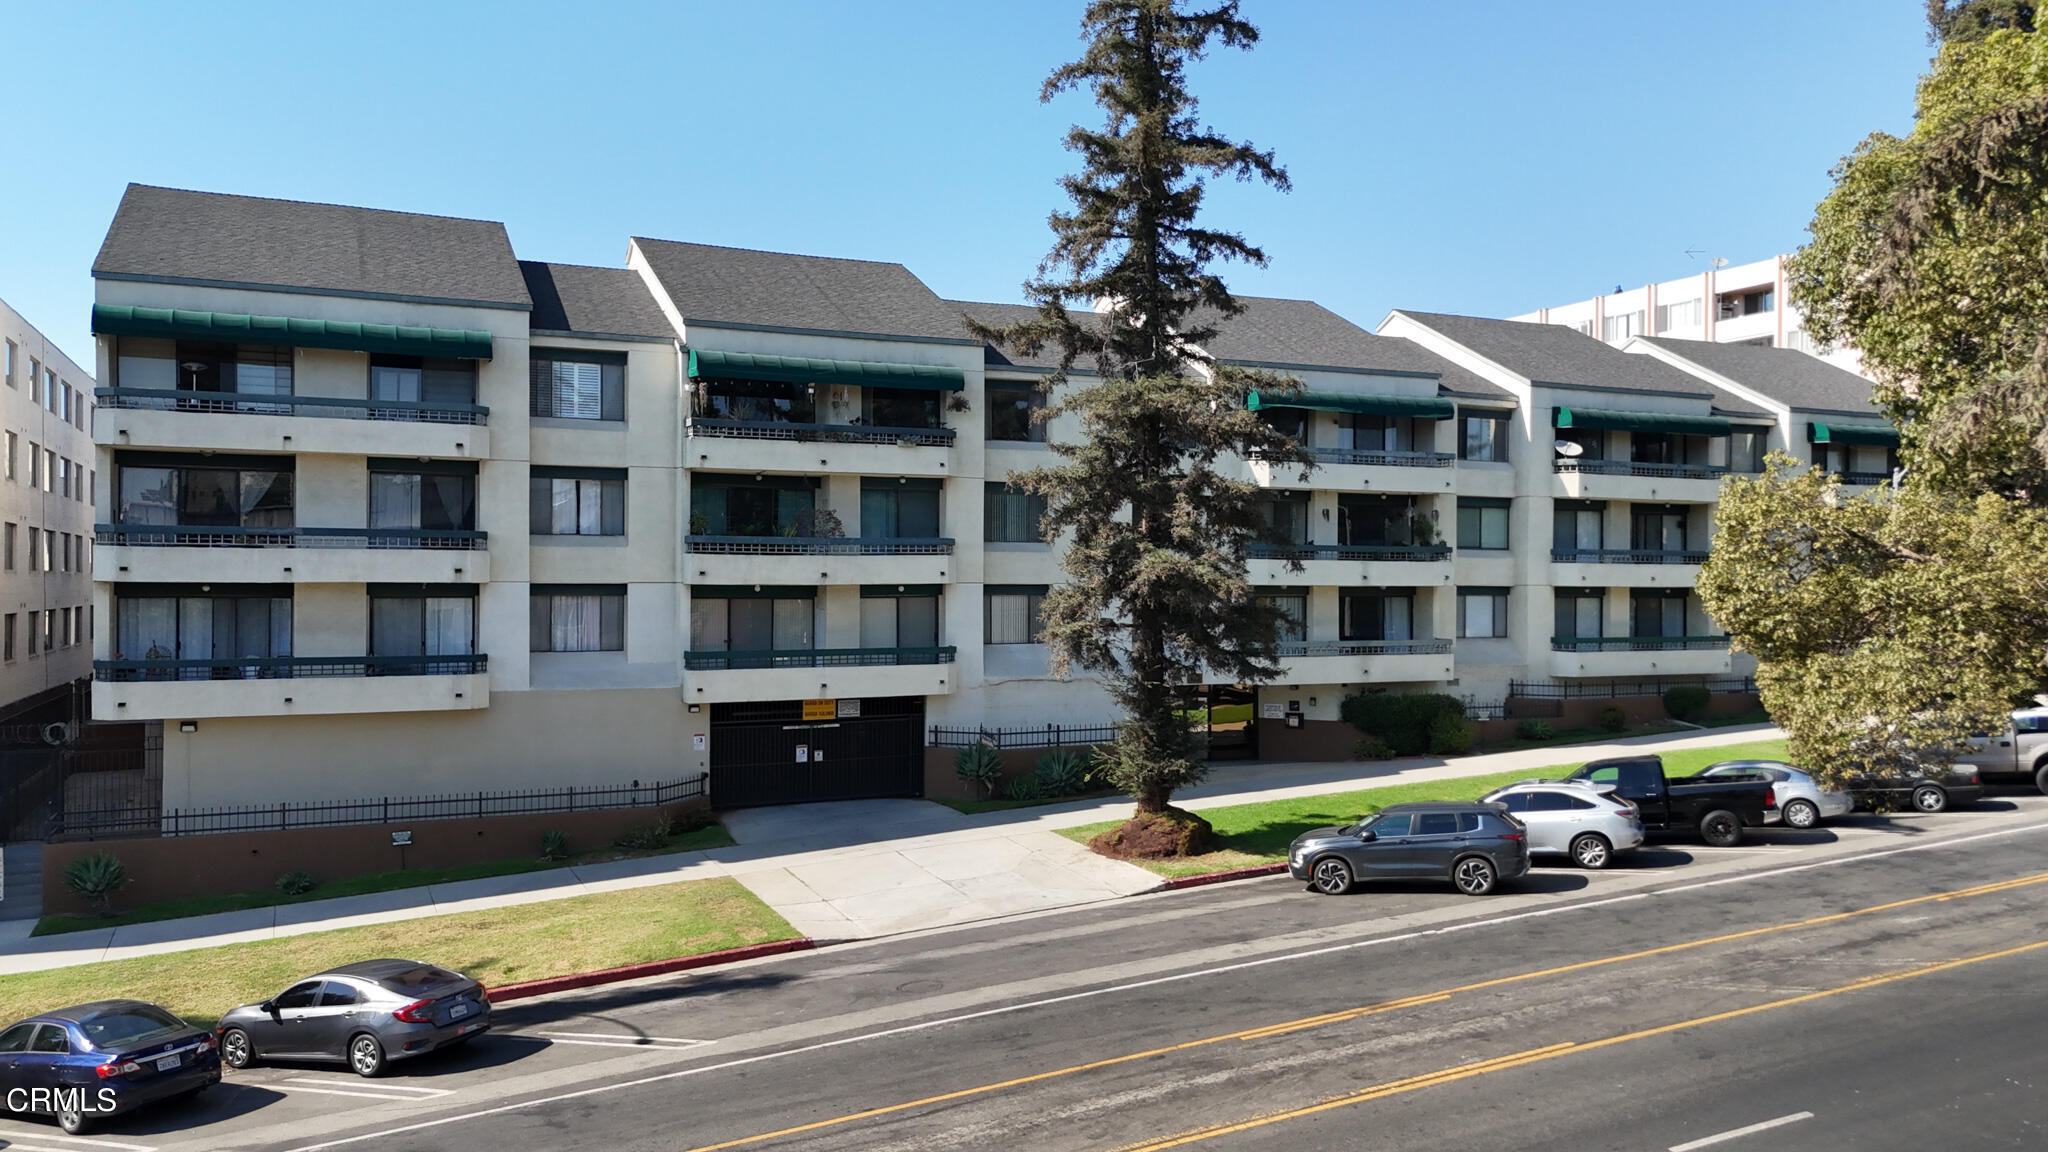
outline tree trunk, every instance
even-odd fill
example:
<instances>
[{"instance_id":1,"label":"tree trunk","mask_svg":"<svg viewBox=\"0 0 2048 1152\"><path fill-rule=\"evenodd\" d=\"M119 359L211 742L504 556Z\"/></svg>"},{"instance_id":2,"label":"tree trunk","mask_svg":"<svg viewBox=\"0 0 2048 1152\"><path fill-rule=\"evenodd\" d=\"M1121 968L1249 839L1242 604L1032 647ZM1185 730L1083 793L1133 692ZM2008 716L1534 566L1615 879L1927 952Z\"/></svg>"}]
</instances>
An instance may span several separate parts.
<instances>
[{"instance_id":1,"label":"tree trunk","mask_svg":"<svg viewBox=\"0 0 2048 1152\"><path fill-rule=\"evenodd\" d=\"M1154 787L1141 790L1136 797L1138 815L1154 815L1162 813L1167 809L1171 796L1171 790Z\"/></svg>"}]
</instances>

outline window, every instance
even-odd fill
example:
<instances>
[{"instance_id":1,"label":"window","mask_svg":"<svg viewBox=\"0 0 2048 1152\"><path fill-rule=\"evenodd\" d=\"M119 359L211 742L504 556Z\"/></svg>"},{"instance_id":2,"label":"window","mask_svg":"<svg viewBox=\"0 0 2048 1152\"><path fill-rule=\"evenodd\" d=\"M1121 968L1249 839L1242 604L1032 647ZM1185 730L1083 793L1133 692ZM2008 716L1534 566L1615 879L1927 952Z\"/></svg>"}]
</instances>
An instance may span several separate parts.
<instances>
[{"instance_id":1,"label":"window","mask_svg":"<svg viewBox=\"0 0 2048 1152\"><path fill-rule=\"evenodd\" d=\"M1411 418L1372 414L1348 414L1339 418L1339 447L1349 450L1403 452L1415 450L1419 439L1433 440L1433 432L1417 433L1417 421Z\"/></svg>"},{"instance_id":2,"label":"window","mask_svg":"<svg viewBox=\"0 0 2048 1152\"><path fill-rule=\"evenodd\" d=\"M320 1007L350 1006L362 1002L358 990L347 984L329 979L323 983L322 990L318 1003Z\"/></svg>"},{"instance_id":3,"label":"window","mask_svg":"<svg viewBox=\"0 0 2048 1152\"><path fill-rule=\"evenodd\" d=\"M1602 323L1602 339L1611 342L1624 340L1632 336L1646 334L1645 311L1639 310L1618 315L1604 317Z\"/></svg>"},{"instance_id":4,"label":"window","mask_svg":"<svg viewBox=\"0 0 2048 1152\"><path fill-rule=\"evenodd\" d=\"M935 480L910 480L862 479L860 536L872 539L935 539L940 537L939 525L941 481Z\"/></svg>"},{"instance_id":5,"label":"window","mask_svg":"<svg viewBox=\"0 0 2048 1152\"><path fill-rule=\"evenodd\" d=\"M992 645L1032 644L1041 643L1042 609L1046 588L1042 586L1009 586L991 585L986 588L985 609L985 643Z\"/></svg>"},{"instance_id":6,"label":"window","mask_svg":"<svg viewBox=\"0 0 2048 1152\"><path fill-rule=\"evenodd\" d=\"M293 603L289 588L252 588L224 591L178 588L155 592L140 589L117 595L115 659L218 661L291 656L292 652ZM212 669L183 670L185 678L212 679Z\"/></svg>"},{"instance_id":7,"label":"window","mask_svg":"<svg viewBox=\"0 0 2048 1152\"><path fill-rule=\"evenodd\" d=\"M693 413L696 417L756 423L791 423L806 424L814 422L814 385L798 383L740 380L698 380L694 387Z\"/></svg>"},{"instance_id":8,"label":"window","mask_svg":"<svg viewBox=\"0 0 2048 1152\"><path fill-rule=\"evenodd\" d=\"M722 594L715 588L699 588L692 593L690 651L710 652L810 651L814 646L815 618L815 592L811 589L764 589L758 593L738 588Z\"/></svg>"},{"instance_id":9,"label":"window","mask_svg":"<svg viewBox=\"0 0 2048 1152\"><path fill-rule=\"evenodd\" d=\"M567 586L532 585L530 600L530 650L536 652L571 652L624 651L623 630L627 589L622 585Z\"/></svg>"},{"instance_id":10,"label":"window","mask_svg":"<svg viewBox=\"0 0 2048 1152\"><path fill-rule=\"evenodd\" d=\"M991 441L1016 442L1044 442L1045 426L1036 416L1044 407L1044 396L1037 388L1027 385L990 383L987 387L987 438Z\"/></svg>"},{"instance_id":11,"label":"window","mask_svg":"<svg viewBox=\"0 0 2048 1152\"><path fill-rule=\"evenodd\" d=\"M0 532L0 568L11 572L15 567L15 560L17 525L11 522L4 524L4 532Z\"/></svg>"},{"instance_id":12,"label":"window","mask_svg":"<svg viewBox=\"0 0 2048 1152\"><path fill-rule=\"evenodd\" d=\"M1345 589L1340 591L1340 639L1347 641L1404 641L1413 639L1413 589Z\"/></svg>"},{"instance_id":13,"label":"window","mask_svg":"<svg viewBox=\"0 0 2048 1152\"><path fill-rule=\"evenodd\" d=\"M371 401L448 405L468 405L476 403L476 361L468 360L382 355L372 355L370 371L370 397Z\"/></svg>"},{"instance_id":14,"label":"window","mask_svg":"<svg viewBox=\"0 0 2048 1152\"><path fill-rule=\"evenodd\" d=\"M1571 326L1581 334L1590 336L1592 333L1592 319L1580 320Z\"/></svg>"},{"instance_id":15,"label":"window","mask_svg":"<svg viewBox=\"0 0 2048 1152\"><path fill-rule=\"evenodd\" d=\"M1643 551L1670 551L1681 552L1686 550L1686 508L1681 505L1658 505L1636 504L1631 507L1631 549Z\"/></svg>"},{"instance_id":16,"label":"window","mask_svg":"<svg viewBox=\"0 0 2048 1152\"><path fill-rule=\"evenodd\" d=\"M44 449L44 470L39 487L46 492L53 490L56 481L57 463L57 455L53 449Z\"/></svg>"},{"instance_id":17,"label":"window","mask_svg":"<svg viewBox=\"0 0 2048 1152\"><path fill-rule=\"evenodd\" d=\"M610 421L623 421L623 377L627 360L624 353L588 352L562 349L533 348L529 360L531 416Z\"/></svg>"},{"instance_id":18,"label":"window","mask_svg":"<svg viewBox=\"0 0 2048 1152\"><path fill-rule=\"evenodd\" d=\"M38 527L31 525L28 529L27 541L28 571L40 571L39 560L41 553L41 531Z\"/></svg>"},{"instance_id":19,"label":"window","mask_svg":"<svg viewBox=\"0 0 2048 1152\"><path fill-rule=\"evenodd\" d=\"M320 980L306 982L289 989L275 998L272 1002L273 1009L302 1009L316 1006L322 985Z\"/></svg>"},{"instance_id":20,"label":"window","mask_svg":"<svg viewBox=\"0 0 2048 1152\"><path fill-rule=\"evenodd\" d=\"M1731 471L1742 473L1761 473L1764 469L1764 457L1767 449L1768 433L1766 429L1747 429L1737 428L1731 434L1729 442L1729 467Z\"/></svg>"},{"instance_id":21,"label":"window","mask_svg":"<svg viewBox=\"0 0 2048 1152\"><path fill-rule=\"evenodd\" d=\"M1637 589L1631 591L1631 637L1681 637L1686 635L1687 593L1684 589Z\"/></svg>"},{"instance_id":22,"label":"window","mask_svg":"<svg viewBox=\"0 0 2048 1152\"><path fill-rule=\"evenodd\" d=\"M1502 498L1485 498L1463 497L1458 500L1457 548L1462 549L1501 550L1509 548L1509 532L1511 500Z\"/></svg>"},{"instance_id":23,"label":"window","mask_svg":"<svg viewBox=\"0 0 2048 1152\"><path fill-rule=\"evenodd\" d=\"M1344 494L1339 496L1338 521L1338 544L1346 546L1378 546L1401 547L1433 544L1436 539L1434 524L1418 507L1413 496L1390 497Z\"/></svg>"},{"instance_id":24,"label":"window","mask_svg":"<svg viewBox=\"0 0 2048 1152\"><path fill-rule=\"evenodd\" d=\"M1659 433L1636 432L1631 434L1631 463L1705 465L1708 461L1708 437Z\"/></svg>"},{"instance_id":25,"label":"window","mask_svg":"<svg viewBox=\"0 0 2048 1152\"><path fill-rule=\"evenodd\" d=\"M63 646L67 648L75 645L77 641L76 620L76 609L72 607L67 607L62 610L61 626L62 642Z\"/></svg>"},{"instance_id":26,"label":"window","mask_svg":"<svg viewBox=\"0 0 2048 1152\"><path fill-rule=\"evenodd\" d=\"M1463 460L1503 462L1509 460L1507 438L1509 413L1465 409L1461 414L1462 435L1460 440L1459 455Z\"/></svg>"},{"instance_id":27,"label":"window","mask_svg":"<svg viewBox=\"0 0 2048 1152\"><path fill-rule=\"evenodd\" d=\"M1042 523L1046 509L1044 497L991 481L985 485L985 540L991 542L1046 542Z\"/></svg>"},{"instance_id":28,"label":"window","mask_svg":"<svg viewBox=\"0 0 2048 1152\"><path fill-rule=\"evenodd\" d=\"M58 397L59 381L54 369L45 369L42 397L43 405L46 411L56 412L59 404Z\"/></svg>"},{"instance_id":29,"label":"window","mask_svg":"<svg viewBox=\"0 0 2048 1152\"><path fill-rule=\"evenodd\" d=\"M1559 500L1554 505L1553 552L1576 554L1596 553L1604 549L1605 502L1573 501Z\"/></svg>"},{"instance_id":30,"label":"window","mask_svg":"<svg viewBox=\"0 0 2048 1152\"><path fill-rule=\"evenodd\" d=\"M369 498L368 527L374 529L452 531L475 531L477 464L460 462L426 463L372 458L368 463Z\"/></svg>"},{"instance_id":31,"label":"window","mask_svg":"<svg viewBox=\"0 0 2048 1152\"><path fill-rule=\"evenodd\" d=\"M1262 503L1263 517L1270 527L1273 539L1281 543L1292 545L1304 545L1310 543L1309 526L1310 496L1306 493L1276 493L1268 496Z\"/></svg>"},{"instance_id":32,"label":"window","mask_svg":"<svg viewBox=\"0 0 2048 1152\"><path fill-rule=\"evenodd\" d=\"M42 612L42 645L44 652L55 650L57 632L56 613L54 609L47 609Z\"/></svg>"},{"instance_id":33,"label":"window","mask_svg":"<svg viewBox=\"0 0 2048 1152\"><path fill-rule=\"evenodd\" d=\"M124 524L259 528L287 528L295 525L295 460L291 457L238 457L217 455L202 462L196 457L154 453L119 453L116 457L114 522Z\"/></svg>"},{"instance_id":34,"label":"window","mask_svg":"<svg viewBox=\"0 0 2048 1152\"><path fill-rule=\"evenodd\" d=\"M70 1050L70 1042L66 1030L60 1025L44 1023L39 1029L29 1049L30 1052L49 1054L68 1054Z\"/></svg>"},{"instance_id":35,"label":"window","mask_svg":"<svg viewBox=\"0 0 2048 1152\"><path fill-rule=\"evenodd\" d=\"M1509 590L1505 588L1460 588L1458 596L1458 635L1463 638L1503 638L1507 636L1507 614Z\"/></svg>"},{"instance_id":36,"label":"window","mask_svg":"<svg viewBox=\"0 0 2048 1152\"><path fill-rule=\"evenodd\" d=\"M62 383L62 398L58 413L61 419L68 423L72 422L73 399L74 391L68 383Z\"/></svg>"},{"instance_id":37,"label":"window","mask_svg":"<svg viewBox=\"0 0 2048 1152\"><path fill-rule=\"evenodd\" d=\"M1413 818L1413 813L1396 813L1384 814L1365 825L1381 839L1405 836L1409 834Z\"/></svg>"},{"instance_id":38,"label":"window","mask_svg":"<svg viewBox=\"0 0 2048 1152\"><path fill-rule=\"evenodd\" d=\"M28 375L29 379L31 402L40 406L41 400L41 382L42 368L39 360L31 357Z\"/></svg>"},{"instance_id":39,"label":"window","mask_svg":"<svg viewBox=\"0 0 2048 1152\"><path fill-rule=\"evenodd\" d=\"M1682 327L1695 327L1701 324L1701 302L1699 298L1658 305L1656 312L1656 330L1660 334Z\"/></svg>"},{"instance_id":40,"label":"window","mask_svg":"<svg viewBox=\"0 0 2048 1152\"><path fill-rule=\"evenodd\" d=\"M18 388L18 383L16 379L18 347L13 341L4 341L4 375L7 386Z\"/></svg>"},{"instance_id":41,"label":"window","mask_svg":"<svg viewBox=\"0 0 2048 1152\"><path fill-rule=\"evenodd\" d=\"M40 489L43 484L42 469L43 453L39 444L35 442L30 442L28 453L31 470L29 481L30 487Z\"/></svg>"},{"instance_id":42,"label":"window","mask_svg":"<svg viewBox=\"0 0 2048 1152\"><path fill-rule=\"evenodd\" d=\"M17 478L18 438L15 432L10 431L5 433L5 475L7 480L14 482Z\"/></svg>"},{"instance_id":43,"label":"window","mask_svg":"<svg viewBox=\"0 0 2048 1152\"><path fill-rule=\"evenodd\" d=\"M1307 596L1298 593L1257 594L1258 602L1279 612L1282 618L1276 637L1280 642L1306 642Z\"/></svg>"},{"instance_id":44,"label":"window","mask_svg":"<svg viewBox=\"0 0 2048 1152\"><path fill-rule=\"evenodd\" d=\"M1762 288L1718 294L1717 299L1717 319L1730 320L1744 316L1772 312L1775 306L1774 288Z\"/></svg>"},{"instance_id":45,"label":"window","mask_svg":"<svg viewBox=\"0 0 2048 1152\"><path fill-rule=\"evenodd\" d=\"M370 589L370 655L388 657L437 656L463 656L476 654L476 594L473 587L438 585L373 585Z\"/></svg>"},{"instance_id":46,"label":"window","mask_svg":"<svg viewBox=\"0 0 2048 1152\"><path fill-rule=\"evenodd\" d=\"M818 525L816 479L803 477L755 479L730 475L696 473L691 475L690 535L762 537L766 536L815 537Z\"/></svg>"},{"instance_id":47,"label":"window","mask_svg":"<svg viewBox=\"0 0 2048 1152\"><path fill-rule=\"evenodd\" d=\"M1445 835L1455 834L1458 829L1458 814L1453 812L1424 812L1416 814L1412 835L1418 836Z\"/></svg>"},{"instance_id":48,"label":"window","mask_svg":"<svg viewBox=\"0 0 2048 1152\"><path fill-rule=\"evenodd\" d=\"M11 663L16 657L17 613L7 613L0 620L0 659Z\"/></svg>"},{"instance_id":49,"label":"window","mask_svg":"<svg viewBox=\"0 0 2048 1152\"><path fill-rule=\"evenodd\" d=\"M938 647L939 596L936 588L864 588L860 604L860 647L874 649L932 649Z\"/></svg>"},{"instance_id":50,"label":"window","mask_svg":"<svg viewBox=\"0 0 2048 1152\"><path fill-rule=\"evenodd\" d=\"M117 385L126 388L279 396L292 395L292 349L284 347L122 337L117 348Z\"/></svg>"},{"instance_id":51,"label":"window","mask_svg":"<svg viewBox=\"0 0 2048 1152\"><path fill-rule=\"evenodd\" d=\"M1578 445L1579 452L1570 456L1560 456L1561 459L1604 460L1607 435L1604 431L1575 429L1553 429L1555 440Z\"/></svg>"},{"instance_id":52,"label":"window","mask_svg":"<svg viewBox=\"0 0 2048 1152\"><path fill-rule=\"evenodd\" d=\"M941 427L940 405L942 393L929 390L862 387L862 424L887 428L928 429Z\"/></svg>"},{"instance_id":53,"label":"window","mask_svg":"<svg viewBox=\"0 0 2048 1152\"><path fill-rule=\"evenodd\" d=\"M62 497L68 499L71 495L71 461L67 458L60 458L57 462L59 477L57 488Z\"/></svg>"},{"instance_id":54,"label":"window","mask_svg":"<svg viewBox=\"0 0 2048 1152\"><path fill-rule=\"evenodd\" d=\"M1308 445L1310 436L1310 412L1304 409L1281 407L1269 407L1260 409L1258 416L1269 427L1295 440L1304 446Z\"/></svg>"},{"instance_id":55,"label":"window","mask_svg":"<svg viewBox=\"0 0 2048 1152\"><path fill-rule=\"evenodd\" d=\"M625 471L604 469L569 469L534 467L530 474L530 531L535 535L572 536L624 536ZM696 496L693 490L693 509Z\"/></svg>"},{"instance_id":56,"label":"window","mask_svg":"<svg viewBox=\"0 0 2048 1152\"><path fill-rule=\"evenodd\" d=\"M1603 636L1603 607L1606 591L1589 589L1557 589L1555 595L1554 636L1561 638L1577 638L1596 639Z\"/></svg>"}]
</instances>

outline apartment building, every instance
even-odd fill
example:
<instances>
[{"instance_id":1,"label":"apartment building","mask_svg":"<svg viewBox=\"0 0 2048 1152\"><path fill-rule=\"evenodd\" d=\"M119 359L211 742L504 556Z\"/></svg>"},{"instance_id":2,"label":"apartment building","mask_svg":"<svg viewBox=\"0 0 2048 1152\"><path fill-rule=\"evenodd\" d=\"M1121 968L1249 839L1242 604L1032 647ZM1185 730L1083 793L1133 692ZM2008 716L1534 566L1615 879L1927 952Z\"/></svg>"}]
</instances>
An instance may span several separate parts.
<instances>
[{"instance_id":1,"label":"apartment building","mask_svg":"<svg viewBox=\"0 0 2048 1152\"><path fill-rule=\"evenodd\" d=\"M520 261L498 223L132 186L96 262L100 497L96 714L162 728L165 809L665 781L705 775L720 806L921 793L932 729L1106 725L1116 717L1098 683L1051 676L1038 605L1062 576L1059 539L1042 539L1039 503L1008 482L1082 433L1070 419L1034 420L1052 359L991 348L968 334L962 316L1004 324L1028 308L942 299L901 265L632 238L619 269ZM1241 461L1286 540L1252 557L1252 582L1291 619L1275 684L1189 686L1209 706L1215 755L1347 756L1355 738L1337 714L1355 690L1439 689L1493 704L1517 681L1696 680L1741 671L1689 592L1709 535L1715 484L1836 400L1812 381L1780 387L1772 367L1672 363L1684 348L1616 349L1562 327L1396 312L1375 335L1308 301L1250 297L1206 349L1217 360L1292 374L1304 390L1244 401L1308 443L1317 467Z\"/></svg>"},{"instance_id":2,"label":"apartment building","mask_svg":"<svg viewBox=\"0 0 2048 1152\"><path fill-rule=\"evenodd\" d=\"M1619 347L1638 336L1794 349L1812 354L1852 373L1860 372L1860 356L1852 347L1822 351L1805 330L1802 315L1789 296L1785 265L1789 256L1783 254L1739 265L1720 264L1692 276L1629 288L1618 286L1611 294L1540 309L1510 319L1562 325Z\"/></svg>"},{"instance_id":3,"label":"apartment building","mask_svg":"<svg viewBox=\"0 0 2048 1152\"><path fill-rule=\"evenodd\" d=\"M91 580L95 453L92 439L94 379L4 302L0 300L0 424L4 424L4 442L0 442L0 580L0 716L11 715L61 695L91 675L91 643L96 627Z\"/></svg>"}]
</instances>

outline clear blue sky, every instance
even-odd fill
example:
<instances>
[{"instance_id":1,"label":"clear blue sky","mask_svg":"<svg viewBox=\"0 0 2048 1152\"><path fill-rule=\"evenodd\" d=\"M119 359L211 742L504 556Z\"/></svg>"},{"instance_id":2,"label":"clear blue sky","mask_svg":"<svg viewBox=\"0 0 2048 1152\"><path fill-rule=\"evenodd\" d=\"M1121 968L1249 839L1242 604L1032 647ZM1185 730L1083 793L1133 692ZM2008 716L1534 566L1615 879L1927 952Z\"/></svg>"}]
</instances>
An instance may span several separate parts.
<instances>
[{"instance_id":1,"label":"clear blue sky","mask_svg":"<svg viewBox=\"0 0 2048 1152\"><path fill-rule=\"evenodd\" d=\"M1059 141L1069 123L1098 119L1084 95L1038 103L1043 75L1078 53L1079 0L992 3L813 0L604 3L32 3L16 0L6 17L7 73L0 124L0 294L88 367L89 267L126 182L503 220L522 258L620 265L629 235L902 262L945 297L1013 301L1049 246L1045 218L1073 161ZM1271 268L1227 274L1237 292L1314 298L1369 329L1393 306L1501 316L1698 270L1715 255L1738 263L1798 247L1832 165L1868 132L1908 127L1915 79L1929 61L1920 0L1649 4L1633 0L1244 0L1265 39L1253 53L1218 53L1194 75L1206 118L1220 130L1275 149L1295 181L1292 195L1227 184L1211 193L1209 223L1240 231L1270 254Z\"/></svg>"}]
</instances>

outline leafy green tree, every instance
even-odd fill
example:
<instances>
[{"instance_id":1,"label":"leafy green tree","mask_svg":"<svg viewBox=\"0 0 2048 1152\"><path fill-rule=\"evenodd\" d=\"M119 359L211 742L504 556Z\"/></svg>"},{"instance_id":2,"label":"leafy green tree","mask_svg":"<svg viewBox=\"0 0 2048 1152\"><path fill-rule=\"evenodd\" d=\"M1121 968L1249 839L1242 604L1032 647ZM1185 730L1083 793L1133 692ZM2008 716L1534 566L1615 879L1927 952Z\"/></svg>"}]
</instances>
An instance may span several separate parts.
<instances>
[{"instance_id":1,"label":"leafy green tree","mask_svg":"<svg viewBox=\"0 0 2048 1152\"><path fill-rule=\"evenodd\" d=\"M1081 157L1081 170L1061 181L1073 207L1051 214L1055 246L1024 292L1040 311L1028 322L1001 329L969 323L977 334L1027 353L1056 347L1060 366L1043 385L1054 398L1040 418L1071 414L1085 429L1079 443L1054 445L1059 463L1010 479L1045 498L1044 530L1072 535L1063 565L1069 579L1044 599L1043 633L1058 675L1078 666L1098 674L1127 716L1115 745L1101 754L1111 779L1135 798L1140 816L1165 812L1173 792L1204 775L1201 742L1178 706L1185 686L1219 674L1230 681L1270 680L1281 614L1255 600L1246 579L1246 547L1271 535L1261 495L1233 466L1233 458L1255 454L1308 466L1306 452L1244 408L1246 390L1298 387L1293 381L1218 364L1202 348L1240 308L1214 269L1222 261L1265 265L1265 255L1239 235L1198 224L1206 181L1226 175L1287 189L1288 177L1269 152L1222 136L1200 123L1185 71L1214 44L1248 50L1259 37L1233 1L1189 12L1174 0L1095 0L1081 20L1087 50L1044 82L1041 99L1085 87L1107 115L1102 128L1073 127L1066 144ZM1095 373L1094 382L1062 392L1077 363Z\"/></svg>"},{"instance_id":2,"label":"leafy green tree","mask_svg":"<svg viewBox=\"0 0 2048 1152\"><path fill-rule=\"evenodd\" d=\"M2029 0L1927 0L1930 37L1934 42L1963 41L1980 37L2003 27L2033 32L2036 6Z\"/></svg>"}]
</instances>

